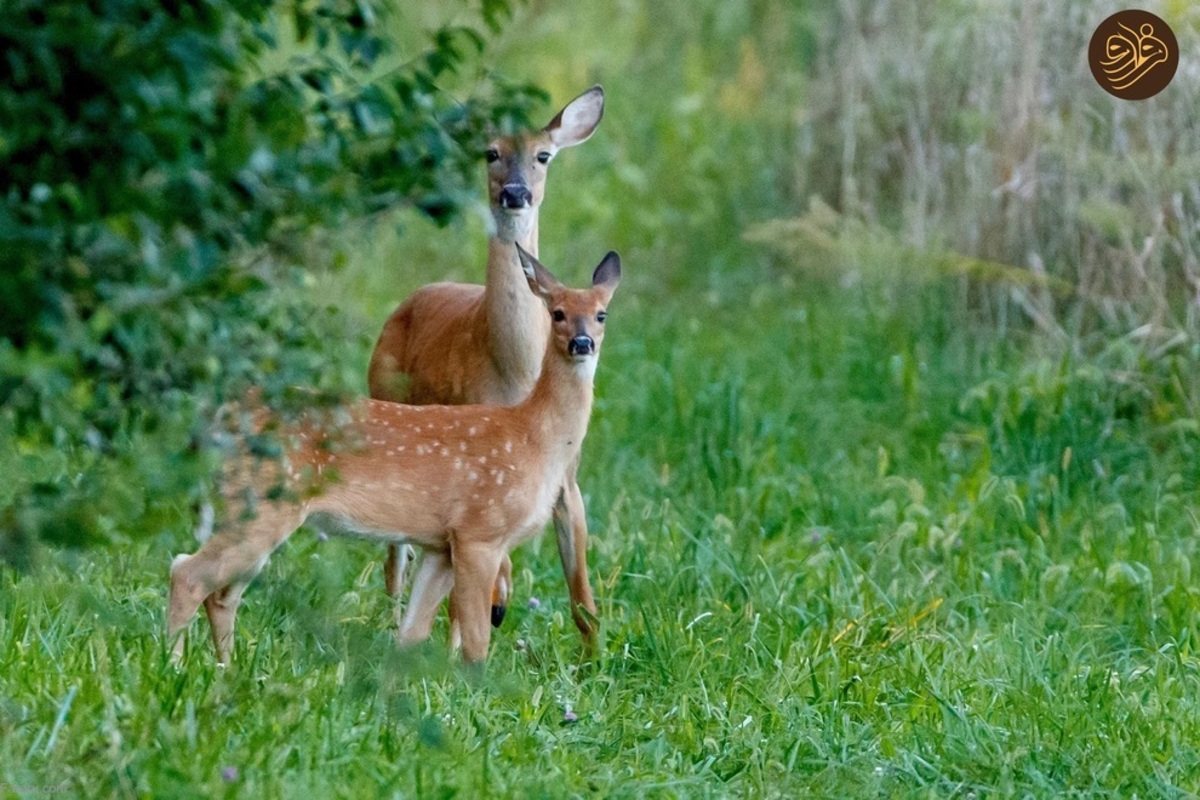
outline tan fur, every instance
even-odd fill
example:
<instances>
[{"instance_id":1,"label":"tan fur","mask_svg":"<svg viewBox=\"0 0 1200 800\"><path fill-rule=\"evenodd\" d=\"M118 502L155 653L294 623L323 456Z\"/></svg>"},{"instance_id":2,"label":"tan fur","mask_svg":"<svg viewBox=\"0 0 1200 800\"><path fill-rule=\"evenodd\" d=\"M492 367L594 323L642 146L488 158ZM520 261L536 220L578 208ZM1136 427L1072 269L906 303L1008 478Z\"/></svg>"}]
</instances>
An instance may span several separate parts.
<instances>
[{"instance_id":1,"label":"tan fur","mask_svg":"<svg viewBox=\"0 0 1200 800\"><path fill-rule=\"evenodd\" d=\"M413 404L510 404L527 395L537 379L549 331L542 303L528 291L512 243L518 243L531 255L538 256L538 214L545 192L547 165L539 163L537 156L587 141L603 115L604 91L597 85L570 102L542 130L495 138L487 147L496 156L488 165L488 196L496 229L489 240L486 285L438 283L422 287L398 308L384 325L371 358L367 379L371 397ZM566 468L554 515L560 553L568 583L575 621L589 643L595 638L592 623L596 610L586 568L587 527L574 463ZM384 576L390 594L400 594L407 558L397 546L391 546ZM528 209L504 208L500 198L505 186L515 182L527 187L531 196ZM413 591L429 597L422 586ZM506 603L507 592L496 593ZM511 574L511 563L501 565Z\"/></svg>"},{"instance_id":2,"label":"tan fur","mask_svg":"<svg viewBox=\"0 0 1200 800\"><path fill-rule=\"evenodd\" d=\"M177 557L172 566L167 628L177 657L182 656L182 631L201 603L206 606L219 662L228 662L237 607L248 583L263 568L271 552L314 513L330 514L355 534L387 542L407 542L426 550L404 624L403 639L409 642L427 637L436 607L449 591L457 614L464 658L471 662L485 658L490 637L489 608L495 583L512 581L503 564L512 549L543 528L560 494L563 474L578 458L592 406L594 369L604 331L597 315L604 310L620 278L619 262L613 253L598 266L590 290L567 290L528 255L525 266L544 311L561 312L564 319L553 322L538 379L528 397L513 406L414 406L369 399L351 409L348 421L331 432L328 425L309 422L287 428L282 438L295 446L280 464L243 457L231 465L225 489L227 499L257 494L279 482L288 489L284 499L259 499L255 514L231 516L194 555ZM591 355L571 354L571 339L589 336L595 347ZM270 424L269 414L259 409L256 426Z\"/></svg>"},{"instance_id":3,"label":"tan fur","mask_svg":"<svg viewBox=\"0 0 1200 800\"><path fill-rule=\"evenodd\" d=\"M512 244L495 238L489 240L488 281L486 286L444 283L431 284L419 290L394 313L381 335L372 358L370 388L372 397L417 405L434 403L452 405L474 403L509 405L526 396L536 380L541 366L541 354L532 346L536 342L542 350L549 334L549 323L542 303L528 291ZM402 388L400 398L392 392Z\"/></svg>"}]
</instances>

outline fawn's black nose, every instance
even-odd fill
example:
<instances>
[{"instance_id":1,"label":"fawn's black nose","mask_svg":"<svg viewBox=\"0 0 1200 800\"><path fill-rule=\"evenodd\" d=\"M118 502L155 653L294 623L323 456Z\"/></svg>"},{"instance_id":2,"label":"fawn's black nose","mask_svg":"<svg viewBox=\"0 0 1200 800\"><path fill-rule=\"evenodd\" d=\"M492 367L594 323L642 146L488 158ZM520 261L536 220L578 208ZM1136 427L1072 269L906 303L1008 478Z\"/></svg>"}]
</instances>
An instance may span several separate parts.
<instances>
[{"instance_id":1,"label":"fawn's black nose","mask_svg":"<svg viewBox=\"0 0 1200 800\"><path fill-rule=\"evenodd\" d=\"M584 355L593 355L595 352L595 342L591 337L584 335L578 335L571 339L568 345L568 351L571 356Z\"/></svg>"},{"instance_id":2,"label":"fawn's black nose","mask_svg":"<svg viewBox=\"0 0 1200 800\"><path fill-rule=\"evenodd\" d=\"M512 183L504 185L499 196L499 201L502 208L516 209L527 208L531 206L532 202L532 194L529 188L523 184Z\"/></svg>"}]
</instances>

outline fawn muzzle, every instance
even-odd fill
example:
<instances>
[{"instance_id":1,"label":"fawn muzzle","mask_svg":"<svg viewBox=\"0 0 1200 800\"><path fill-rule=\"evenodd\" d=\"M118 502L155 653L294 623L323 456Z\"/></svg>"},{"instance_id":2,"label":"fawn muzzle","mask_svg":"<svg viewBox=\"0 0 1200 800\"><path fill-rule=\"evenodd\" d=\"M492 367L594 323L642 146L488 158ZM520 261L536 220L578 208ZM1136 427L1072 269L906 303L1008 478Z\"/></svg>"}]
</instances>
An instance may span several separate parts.
<instances>
[{"instance_id":1,"label":"fawn muzzle","mask_svg":"<svg viewBox=\"0 0 1200 800\"><path fill-rule=\"evenodd\" d=\"M572 356L587 356L594 355L596 351L595 342L590 336L582 335L577 335L570 340L568 344L568 353Z\"/></svg>"}]
</instances>

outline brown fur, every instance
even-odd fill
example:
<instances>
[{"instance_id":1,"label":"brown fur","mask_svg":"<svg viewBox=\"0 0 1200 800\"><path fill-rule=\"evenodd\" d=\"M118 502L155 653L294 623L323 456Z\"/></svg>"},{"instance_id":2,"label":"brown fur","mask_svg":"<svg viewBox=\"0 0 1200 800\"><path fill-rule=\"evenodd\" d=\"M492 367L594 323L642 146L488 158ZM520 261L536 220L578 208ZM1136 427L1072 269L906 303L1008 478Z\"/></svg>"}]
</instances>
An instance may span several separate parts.
<instances>
[{"instance_id":1,"label":"brown fur","mask_svg":"<svg viewBox=\"0 0 1200 800\"><path fill-rule=\"evenodd\" d=\"M369 364L368 381L371 397L413 404L510 404L527 395L537 379L549 331L542 304L527 290L512 242L516 242L534 256L538 256L538 212L543 199L548 165L538 162L538 153L555 154L558 149L581 143L589 138L602 117L604 94L597 85L570 102L540 131L495 138L488 146L495 157L488 165L488 194L496 229L489 241L486 286L438 282L421 288L391 314L380 335ZM559 549L570 593L575 622L590 644L594 639L595 606L586 566L587 527L581 493L576 480L576 464L567 466L554 513ZM398 595L407 558L398 546L391 546L384 577L390 594ZM531 198L528 209L504 208L500 197L506 185L517 183L528 188ZM499 606L506 602L509 581L496 592ZM510 562L503 563L501 579L512 571ZM414 587L414 595L428 596L423 587Z\"/></svg>"},{"instance_id":2,"label":"brown fur","mask_svg":"<svg viewBox=\"0 0 1200 800\"><path fill-rule=\"evenodd\" d=\"M620 278L619 260L612 253L597 267L590 290L567 290L530 256L523 256L529 285L553 312L562 312L563 320L553 322L539 377L528 397L514 406L412 406L371 399L357 405L332 441L325 425L309 423L293 426L283 437L297 444L281 465L258 469L248 457L233 464L225 494L232 499L282 480L289 491L288 498L260 501L255 516L232 518L191 556L178 556L172 566L167 626L176 657L183 655L181 632L202 602L209 618L219 662L229 661L235 614L245 588L280 544L313 513L331 514L354 533L383 541L404 541L426 550L402 631L403 641L426 639L437 604L450 592L457 612L464 659L477 662L486 656L490 633L488 608L496 580L511 549L541 530L554 508L565 472L578 458L592 406L594 369L604 331L598 314L605 309ZM571 354L571 340L579 336L591 337L593 355ZM258 411L259 424L267 422L267 413Z\"/></svg>"}]
</instances>

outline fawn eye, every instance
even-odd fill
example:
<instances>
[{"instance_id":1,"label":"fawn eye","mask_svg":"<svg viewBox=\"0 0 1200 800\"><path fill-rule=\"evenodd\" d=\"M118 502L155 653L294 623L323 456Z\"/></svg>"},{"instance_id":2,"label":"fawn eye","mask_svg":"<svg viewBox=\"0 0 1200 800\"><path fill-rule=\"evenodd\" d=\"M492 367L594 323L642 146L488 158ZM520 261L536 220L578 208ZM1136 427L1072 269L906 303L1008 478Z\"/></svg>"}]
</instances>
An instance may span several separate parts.
<instances>
[{"instance_id":1,"label":"fawn eye","mask_svg":"<svg viewBox=\"0 0 1200 800\"><path fill-rule=\"evenodd\" d=\"M547 164L551 158L551 154L546 151L542 151L537 154L536 159L539 163L543 164Z\"/></svg>"},{"instance_id":2,"label":"fawn eye","mask_svg":"<svg viewBox=\"0 0 1200 800\"><path fill-rule=\"evenodd\" d=\"M596 319L599 323L603 324L607 318L607 314L605 311L601 311L596 315Z\"/></svg>"},{"instance_id":3,"label":"fawn eye","mask_svg":"<svg viewBox=\"0 0 1200 800\"><path fill-rule=\"evenodd\" d=\"M562 322L566 320L566 315L564 311L560 309L557 309L552 312L552 319L556 322Z\"/></svg>"},{"instance_id":4,"label":"fawn eye","mask_svg":"<svg viewBox=\"0 0 1200 800\"><path fill-rule=\"evenodd\" d=\"M500 154L498 150L494 148L489 148L486 153L486 159L488 163L493 163L499 160Z\"/></svg>"}]
</instances>

